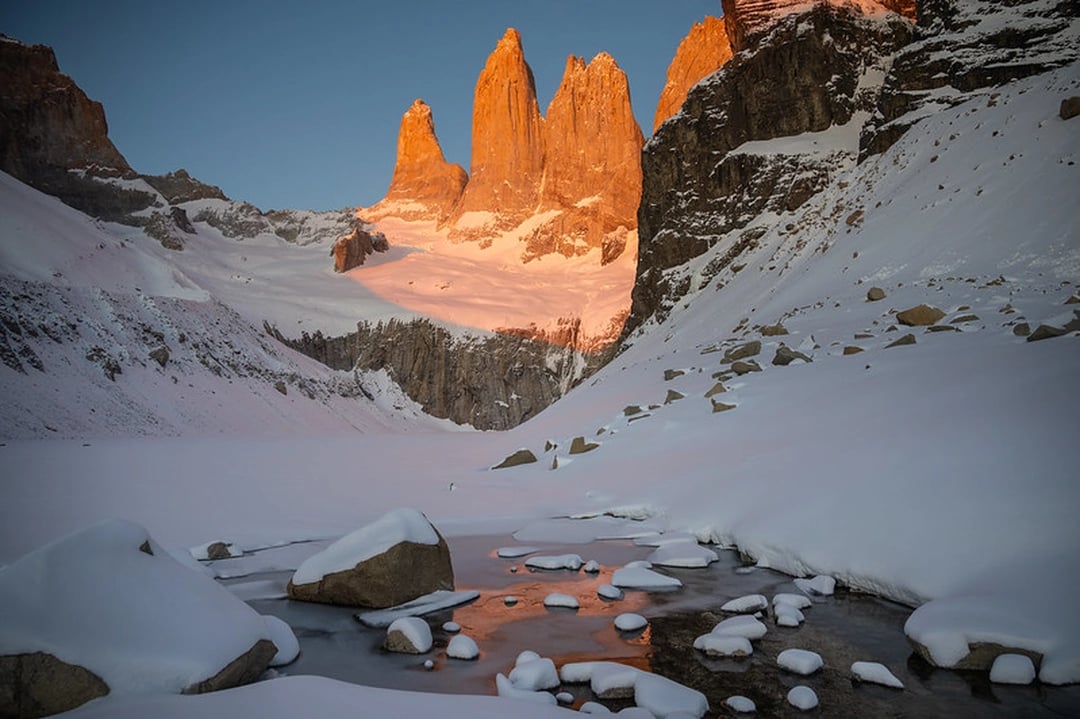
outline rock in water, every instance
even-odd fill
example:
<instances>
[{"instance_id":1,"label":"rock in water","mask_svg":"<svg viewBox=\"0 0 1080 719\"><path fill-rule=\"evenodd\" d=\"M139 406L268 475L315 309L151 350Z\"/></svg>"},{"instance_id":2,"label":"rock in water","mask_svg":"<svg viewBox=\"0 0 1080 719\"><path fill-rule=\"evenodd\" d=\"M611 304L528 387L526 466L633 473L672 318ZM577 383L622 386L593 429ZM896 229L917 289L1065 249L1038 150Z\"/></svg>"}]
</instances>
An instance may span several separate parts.
<instances>
[{"instance_id":1,"label":"rock in water","mask_svg":"<svg viewBox=\"0 0 1080 719\"><path fill-rule=\"evenodd\" d=\"M474 228L468 213L496 213L495 224L503 229L512 228L536 209L543 166L544 150L541 119L532 71L525 60L520 35L516 29L509 28L488 58L476 84L473 107L470 178L458 203L448 222L455 226L454 237L467 240Z\"/></svg>"},{"instance_id":2,"label":"rock in water","mask_svg":"<svg viewBox=\"0 0 1080 719\"><path fill-rule=\"evenodd\" d=\"M452 590L455 586L450 552L445 540L423 514L414 509L406 508L392 511L376 521L344 537L300 565L286 588L291 599L348 606L383 608L401 604L438 590Z\"/></svg>"},{"instance_id":3,"label":"rock in water","mask_svg":"<svg viewBox=\"0 0 1080 719\"><path fill-rule=\"evenodd\" d=\"M395 169L389 188L383 200L362 212L364 218L373 221L389 215L411 220L444 220L460 197L469 178L462 166L446 161L436 135L431 107L417 98L402 117L398 136Z\"/></svg>"},{"instance_id":4,"label":"rock in water","mask_svg":"<svg viewBox=\"0 0 1080 719\"><path fill-rule=\"evenodd\" d=\"M723 19L707 15L701 23L695 23L687 35L680 43L668 68L666 82L659 99L654 119L654 131L681 108L689 90L700 80L720 68L733 56Z\"/></svg>"},{"instance_id":5,"label":"rock in water","mask_svg":"<svg viewBox=\"0 0 1080 719\"><path fill-rule=\"evenodd\" d=\"M434 643L429 625L422 619L415 617L405 617L395 620L388 628L383 647L388 651L397 653L420 654L428 652Z\"/></svg>"}]
</instances>

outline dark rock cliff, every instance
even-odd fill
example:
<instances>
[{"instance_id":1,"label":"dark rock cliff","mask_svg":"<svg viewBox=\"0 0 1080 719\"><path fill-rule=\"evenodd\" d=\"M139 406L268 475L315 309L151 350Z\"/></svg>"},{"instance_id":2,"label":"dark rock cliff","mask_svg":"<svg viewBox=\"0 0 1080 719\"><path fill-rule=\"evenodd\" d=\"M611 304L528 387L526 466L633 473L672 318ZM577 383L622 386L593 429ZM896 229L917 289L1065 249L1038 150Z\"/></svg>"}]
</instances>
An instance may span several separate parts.
<instances>
[{"instance_id":1,"label":"dark rock cliff","mask_svg":"<svg viewBox=\"0 0 1080 719\"><path fill-rule=\"evenodd\" d=\"M765 210L780 212L794 210L825 185L834 158L752 154L737 152L744 143L819 131L849 122L856 111L873 111L878 87L860 85L866 70L910 40L911 24L895 14L883 19L867 19L856 12L821 4L807 12L783 17L764 29L737 37L747 45L719 71L692 89L678 118L661 126L643 152L643 192L638 214L639 260L630 316L623 336L654 315L662 316L684 289L670 284L663 271L698 256Z\"/></svg>"},{"instance_id":2,"label":"dark rock cliff","mask_svg":"<svg viewBox=\"0 0 1080 719\"><path fill-rule=\"evenodd\" d=\"M561 397L568 389L604 363L605 356L584 354L569 348L511 334L496 334L480 337L460 336L423 318L409 321L394 320L374 325L360 323L355 333L329 338L320 333L302 335L299 339L288 339L270 325L265 329L285 344L335 369L387 370L391 378L429 414L482 429L508 429L532 417Z\"/></svg>"}]
</instances>

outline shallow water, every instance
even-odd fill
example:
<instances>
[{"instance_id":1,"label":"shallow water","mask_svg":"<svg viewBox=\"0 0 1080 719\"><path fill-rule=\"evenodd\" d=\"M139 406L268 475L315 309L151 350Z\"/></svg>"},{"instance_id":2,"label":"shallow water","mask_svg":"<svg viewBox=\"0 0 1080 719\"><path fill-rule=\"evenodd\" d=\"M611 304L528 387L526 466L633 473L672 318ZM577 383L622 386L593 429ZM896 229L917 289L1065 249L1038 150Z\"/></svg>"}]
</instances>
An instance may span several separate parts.
<instances>
[{"instance_id":1,"label":"shallow water","mask_svg":"<svg viewBox=\"0 0 1080 719\"><path fill-rule=\"evenodd\" d=\"M299 660L279 671L283 674L315 674L378 687L449 693L495 694L494 674L509 672L518 653L528 648L553 659L558 667L569 661L615 660L660 673L707 694L714 716L726 716L721 701L734 693L750 697L758 706L758 716L805 715L786 704L786 691L801 683L815 689L821 706L809 715L844 717L908 716L1005 717L1080 716L1080 687L1010 687L990 684L985 674L935 670L914 656L902 630L910 609L872 597L843 591L832 597L816 597L800 628L769 627L767 635L755 644L753 657L742 660L712 660L692 649L693 640L726 616L718 610L725 601L742 595L798 592L787 576L769 570L741 567L737 552L720 551L721 560L705 569L661 569L683 581L683 589L664 592L626 591L623 601L600 600L595 589L610 581L612 572L627 562L647 557L653 549L624 540L574 544L530 543L544 554L576 553L601 563L601 574L566 571L531 571L524 566L525 558L500 559L496 548L516 544L510 536L448 538L454 560L457 588L478 590L481 598L468 605L428 616L436 648L422 656L391 654L380 649L386 630L367 628L354 618L355 610L276 599L261 599L248 602L261 613L278 615L292 626L302 646ZM824 670L805 678L778 669L775 655L791 646L816 651L826 660ZM849 668L857 660L882 662L906 685L902 691L851 682ZM440 627L451 618L478 644L481 654L476 662L448 659L444 649L451 636ZM633 634L614 629L613 619L622 612L636 612L650 619L649 627ZM550 592L568 593L581 601L580 610L544 608L543 599ZM594 699L585 684L563 687L575 695L575 704ZM284 583L292 573L276 572L249 578ZM508 594L519 598L513 607L503 603ZM423 669L425 659L434 660L435 670ZM617 710L626 703L605 702Z\"/></svg>"}]
</instances>

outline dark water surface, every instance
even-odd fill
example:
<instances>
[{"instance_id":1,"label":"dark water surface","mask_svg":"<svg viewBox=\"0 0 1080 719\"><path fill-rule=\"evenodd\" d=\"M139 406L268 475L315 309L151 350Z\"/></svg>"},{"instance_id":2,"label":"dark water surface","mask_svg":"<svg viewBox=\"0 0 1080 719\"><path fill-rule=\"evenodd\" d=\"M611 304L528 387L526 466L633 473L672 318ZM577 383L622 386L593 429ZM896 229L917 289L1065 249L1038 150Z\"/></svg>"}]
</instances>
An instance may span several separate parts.
<instances>
[{"instance_id":1,"label":"dark water surface","mask_svg":"<svg viewBox=\"0 0 1080 719\"><path fill-rule=\"evenodd\" d=\"M432 628L436 647L423 656L392 654L380 649L386 630L367 628L354 619L355 610L283 600L254 600L249 603L261 613L277 615L292 626L300 642L301 656L280 672L288 675L313 674L378 687L448 693L495 694L495 673L508 674L518 653L528 648L553 659L558 667L569 661L613 660L659 673L706 694L712 709L709 716L729 716L722 700L737 693L755 701L758 716L881 717L1080 717L1080 687L991 685L986 674L933 669L914 656L902 631L909 608L869 596L842 591L831 597L816 597L799 628L779 628L767 619L768 634L754 644L754 655L744 660L712 660L692 648L694 639L726 617L718 608L727 600L747 594L799 593L788 576L768 570L742 568L736 551L719 551L721 560L704 569L660 569L684 581L683 589L663 592L626 591L624 600L612 602L598 598L596 588L610 581L612 572L629 561L646 558L653 549L622 540L575 544L532 543L544 554L575 553L602 564L602 573L527 570L522 559L498 559L496 548L516 544L509 536L450 537L458 589L479 590L481 597L474 603L425 617ZM776 655L788 648L810 649L823 656L825 668L809 678L791 674L776 667ZM851 682L850 667L853 661L877 661L887 666L905 685L904 691ZM440 627L451 618L480 646L478 661L447 659L444 649L451 636ZM785 702L788 690L803 683L816 691L821 705L811 712L800 712ZM640 613L651 621L643 631L627 634L614 629L613 619L622 612ZM552 592L571 594L581 602L580 610L544 608L543 597ZM563 687L576 696L575 705L594 699L586 684ZM519 598L513 607L503 603L508 594ZM422 667L427 658L435 662L434 671ZM614 710L627 703L606 702ZM265 575L285 580L290 574Z\"/></svg>"}]
</instances>

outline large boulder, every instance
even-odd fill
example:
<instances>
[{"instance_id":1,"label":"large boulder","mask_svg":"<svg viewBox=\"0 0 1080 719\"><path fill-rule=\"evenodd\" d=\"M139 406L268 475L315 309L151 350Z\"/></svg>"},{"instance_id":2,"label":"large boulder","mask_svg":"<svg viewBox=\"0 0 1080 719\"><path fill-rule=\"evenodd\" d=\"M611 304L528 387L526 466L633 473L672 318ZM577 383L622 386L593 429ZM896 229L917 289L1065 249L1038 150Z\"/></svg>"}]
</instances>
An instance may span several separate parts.
<instances>
[{"instance_id":1,"label":"large boulder","mask_svg":"<svg viewBox=\"0 0 1080 719\"><path fill-rule=\"evenodd\" d=\"M77 533L32 552L0 572L0 704L1 717L38 717L71 709L101 695L121 693L196 693L226 688L253 681L264 672L277 651L262 617L215 581L179 563L148 536L146 529L125 521L113 520Z\"/></svg>"},{"instance_id":2,"label":"large boulder","mask_svg":"<svg viewBox=\"0 0 1080 719\"><path fill-rule=\"evenodd\" d=\"M376 521L347 535L301 564L287 586L289 598L298 600L346 606L382 608L398 605L438 590L452 590L455 586L450 552L446 541L421 512L410 508L401 508L388 513Z\"/></svg>"},{"instance_id":3,"label":"large boulder","mask_svg":"<svg viewBox=\"0 0 1080 719\"><path fill-rule=\"evenodd\" d=\"M896 318L899 323L908 326L930 326L935 324L945 316L945 312L937 308L925 304L921 304L897 313Z\"/></svg>"}]
</instances>

